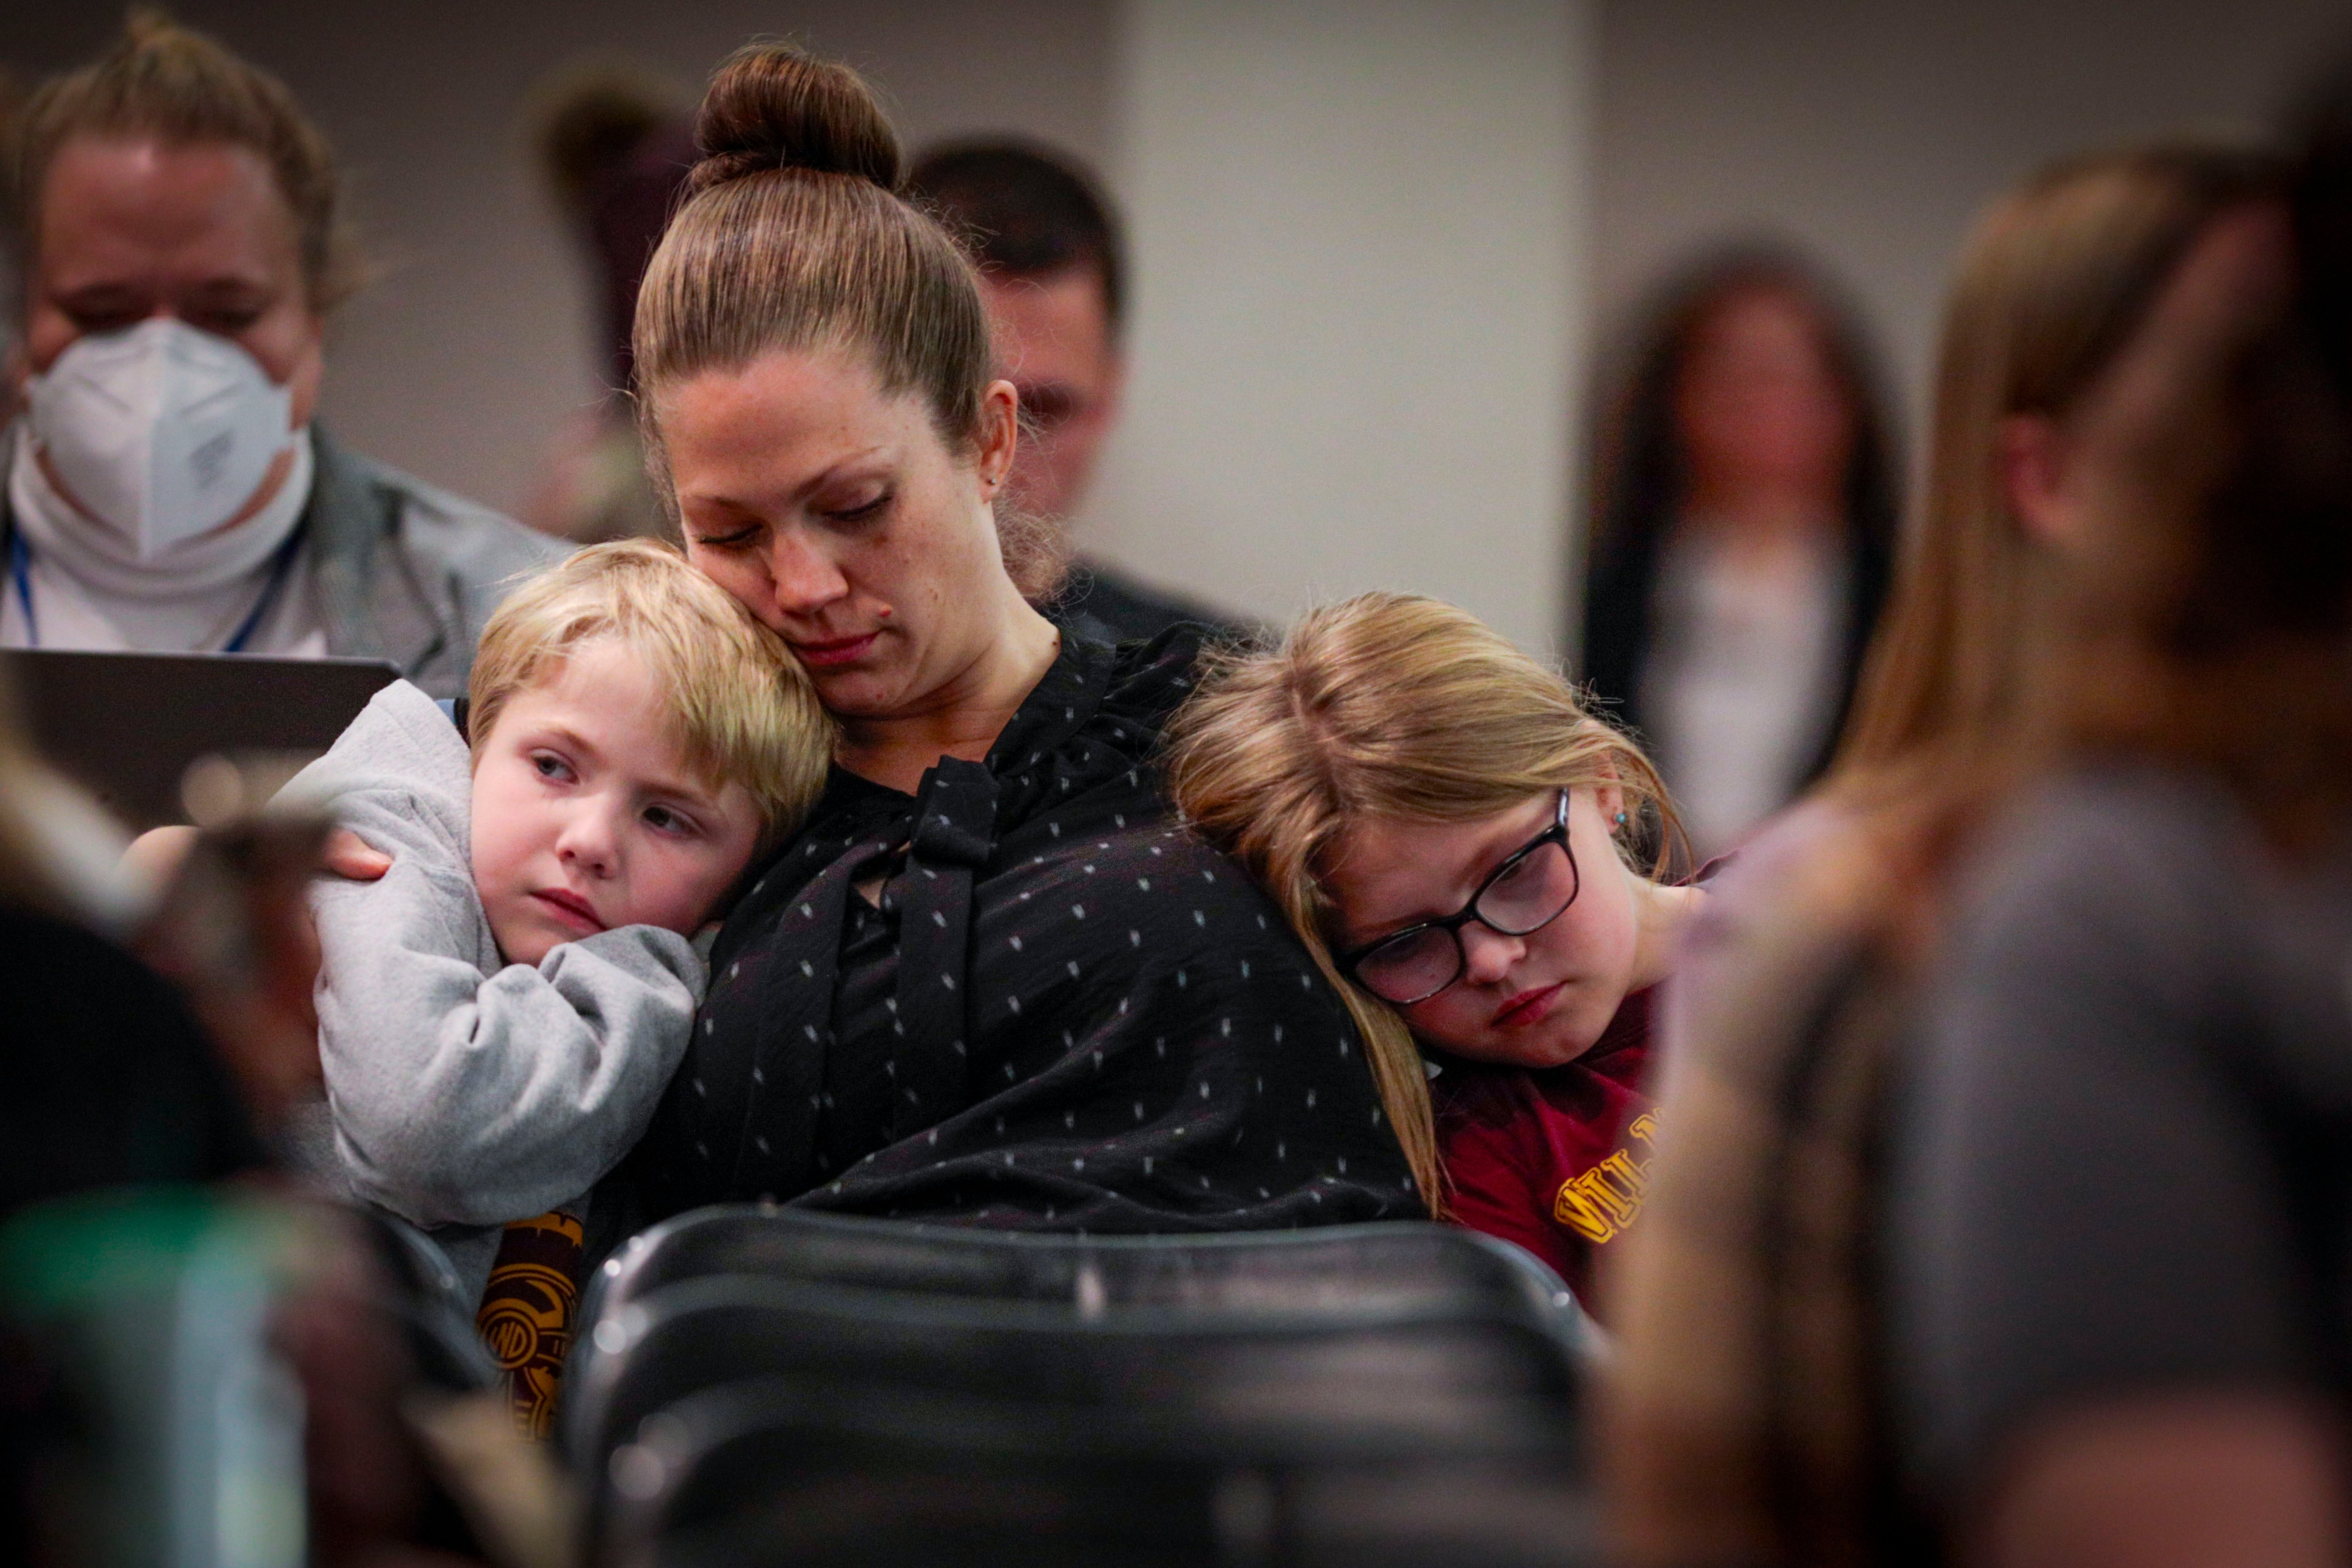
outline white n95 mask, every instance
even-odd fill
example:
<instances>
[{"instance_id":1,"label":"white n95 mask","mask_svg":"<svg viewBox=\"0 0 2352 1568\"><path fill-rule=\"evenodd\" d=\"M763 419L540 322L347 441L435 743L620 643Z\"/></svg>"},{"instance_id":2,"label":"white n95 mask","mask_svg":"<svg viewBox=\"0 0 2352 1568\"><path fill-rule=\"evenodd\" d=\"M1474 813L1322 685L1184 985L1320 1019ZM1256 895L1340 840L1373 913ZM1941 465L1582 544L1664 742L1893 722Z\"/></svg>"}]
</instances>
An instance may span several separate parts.
<instances>
[{"instance_id":1,"label":"white n95 mask","mask_svg":"<svg viewBox=\"0 0 2352 1568\"><path fill-rule=\"evenodd\" d=\"M274 384L260 363L240 345L170 318L151 318L130 329L79 338L26 385L28 426L56 477L73 500L134 542L141 559L152 561L176 545L223 525L254 497L274 460L290 444L290 389Z\"/></svg>"}]
</instances>

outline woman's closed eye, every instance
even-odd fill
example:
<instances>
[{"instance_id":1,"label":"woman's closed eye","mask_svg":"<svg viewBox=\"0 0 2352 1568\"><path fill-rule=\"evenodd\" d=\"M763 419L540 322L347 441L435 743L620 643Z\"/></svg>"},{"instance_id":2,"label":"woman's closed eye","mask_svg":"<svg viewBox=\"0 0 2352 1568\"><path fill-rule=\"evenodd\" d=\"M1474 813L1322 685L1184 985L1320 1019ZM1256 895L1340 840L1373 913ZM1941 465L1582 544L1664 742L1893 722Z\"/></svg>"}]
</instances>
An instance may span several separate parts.
<instances>
[{"instance_id":1,"label":"woman's closed eye","mask_svg":"<svg viewBox=\"0 0 2352 1568\"><path fill-rule=\"evenodd\" d=\"M691 533L691 542L699 547L720 550L741 549L753 543L761 531L760 524L753 522L732 529L709 530L698 528Z\"/></svg>"},{"instance_id":2,"label":"woman's closed eye","mask_svg":"<svg viewBox=\"0 0 2352 1568\"><path fill-rule=\"evenodd\" d=\"M886 489L870 499L845 507L821 509L820 515L830 522L839 525L854 525L875 520L886 510L895 498L895 492Z\"/></svg>"}]
</instances>

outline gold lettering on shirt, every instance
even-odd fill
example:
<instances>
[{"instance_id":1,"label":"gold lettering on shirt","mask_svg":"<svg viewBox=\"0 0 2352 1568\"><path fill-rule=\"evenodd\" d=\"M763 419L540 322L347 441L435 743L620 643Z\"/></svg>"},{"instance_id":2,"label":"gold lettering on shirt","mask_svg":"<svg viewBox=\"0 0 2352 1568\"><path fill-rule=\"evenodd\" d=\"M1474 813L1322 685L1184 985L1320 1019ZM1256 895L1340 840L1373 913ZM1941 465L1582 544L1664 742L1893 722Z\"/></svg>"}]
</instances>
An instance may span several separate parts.
<instances>
[{"instance_id":1,"label":"gold lettering on shirt","mask_svg":"<svg viewBox=\"0 0 2352 1568\"><path fill-rule=\"evenodd\" d=\"M1562 1184L1555 1197L1552 1217L1594 1244L1606 1243L1627 1228L1638 1215L1645 1195L1648 1155L1637 1161L1627 1148L1620 1148L1592 1167ZM1629 1124L1628 1136L1654 1149L1655 1122L1654 1115L1643 1112Z\"/></svg>"}]
</instances>

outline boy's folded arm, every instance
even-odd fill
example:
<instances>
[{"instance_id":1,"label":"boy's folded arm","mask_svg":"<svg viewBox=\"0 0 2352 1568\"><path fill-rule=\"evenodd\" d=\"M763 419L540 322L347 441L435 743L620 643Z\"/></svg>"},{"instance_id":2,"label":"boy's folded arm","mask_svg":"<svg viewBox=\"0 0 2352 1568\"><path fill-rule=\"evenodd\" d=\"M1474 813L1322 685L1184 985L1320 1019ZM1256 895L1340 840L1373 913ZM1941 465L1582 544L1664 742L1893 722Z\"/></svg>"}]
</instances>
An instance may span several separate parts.
<instances>
[{"instance_id":1,"label":"boy's folded arm","mask_svg":"<svg viewBox=\"0 0 2352 1568\"><path fill-rule=\"evenodd\" d=\"M432 874L404 861L379 884L328 886L316 900L326 966L320 998L321 1050L343 1166L361 1194L421 1224L495 1224L544 1211L592 1187L639 1137L688 1041L705 976L687 938L648 927L627 927L555 948L538 968L511 964L484 978L485 955L477 952L469 884L436 889Z\"/></svg>"}]
</instances>

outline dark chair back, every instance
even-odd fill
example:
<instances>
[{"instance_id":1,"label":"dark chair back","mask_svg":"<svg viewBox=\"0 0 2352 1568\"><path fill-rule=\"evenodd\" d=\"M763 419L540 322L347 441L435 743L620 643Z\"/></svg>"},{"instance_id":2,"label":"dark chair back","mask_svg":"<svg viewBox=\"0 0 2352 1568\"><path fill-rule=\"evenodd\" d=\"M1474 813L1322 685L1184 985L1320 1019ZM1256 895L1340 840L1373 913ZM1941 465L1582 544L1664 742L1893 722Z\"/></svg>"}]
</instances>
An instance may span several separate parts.
<instances>
[{"instance_id":1,"label":"dark chair back","mask_svg":"<svg viewBox=\"0 0 2352 1568\"><path fill-rule=\"evenodd\" d=\"M1588 1560L1579 1443L1589 1325L1558 1279L1520 1249L1446 1226L1391 1223L1297 1232L1145 1237L1010 1234L738 1205L682 1215L632 1242L593 1281L565 1384L564 1450L591 1492L590 1542L598 1563L758 1561L789 1563L1133 1563L1325 1560L1362 1563L1450 1561L1438 1538L1453 1530L1484 1568ZM1500 1544L1497 1522L1531 1524Z\"/></svg>"},{"instance_id":2,"label":"dark chair back","mask_svg":"<svg viewBox=\"0 0 2352 1568\"><path fill-rule=\"evenodd\" d=\"M1279 1533L1272 1524L1219 1522L1237 1487L1264 1493L1267 1509L1316 1482L1420 1475L1433 1467L1537 1477L1555 1500L1574 1499L1579 1406L1577 1370L1551 1334L1502 1319L1380 1310L1236 1316L1142 1308L1081 1320L1057 1303L989 1301L719 1276L670 1285L633 1305L627 1339L609 1347L583 1394L603 1422L582 1438L602 1460L589 1533L604 1563L662 1561L682 1542L719 1561L758 1536L758 1521L797 1518L828 1495L831 1519L861 1510L902 1552L927 1540L964 1552L989 1539L1039 1553L1042 1535L1076 1560L1216 1561L1223 1532ZM798 1537L773 1562L831 1561ZM866 1552L876 1544L846 1531L827 1550Z\"/></svg>"},{"instance_id":3,"label":"dark chair back","mask_svg":"<svg viewBox=\"0 0 2352 1568\"><path fill-rule=\"evenodd\" d=\"M593 1561L605 1568L1155 1568L1291 1563L1372 1568L1580 1568L1599 1561L1591 1497L1551 1457L1425 1458L1417 1461L1360 1456L1338 1465L1293 1453L1272 1464L1263 1453L1217 1453L1128 1424L1044 1416L986 1400L870 1390L854 1398L789 1379L761 1379L714 1389L663 1410L614 1458L605 1525Z\"/></svg>"},{"instance_id":4,"label":"dark chair back","mask_svg":"<svg viewBox=\"0 0 2352 1568\"><path fill-rule=\"evenodd\" d=\"M593 1365L637 1300L669 1285L719 1275L828 1283L939 1296L1054 1303L1082 1318L1147 1307L1222 1315L1404 1313L1488 1317L1525 1323L1584 1355L1592 1352L1593 1331L1558 1277L1521 1248L1455 1226L1404 1222L1334 1226L1312 1230L1161 1237L1090 1237L996 1232L818 1214L759 1205L718 1205L679 1215L631 1240L591 1281L565 1382L567 1452L582 1458L576 1418L589 1421L579 1391L593 1381Z\"/></svg>"}]
</instances>

